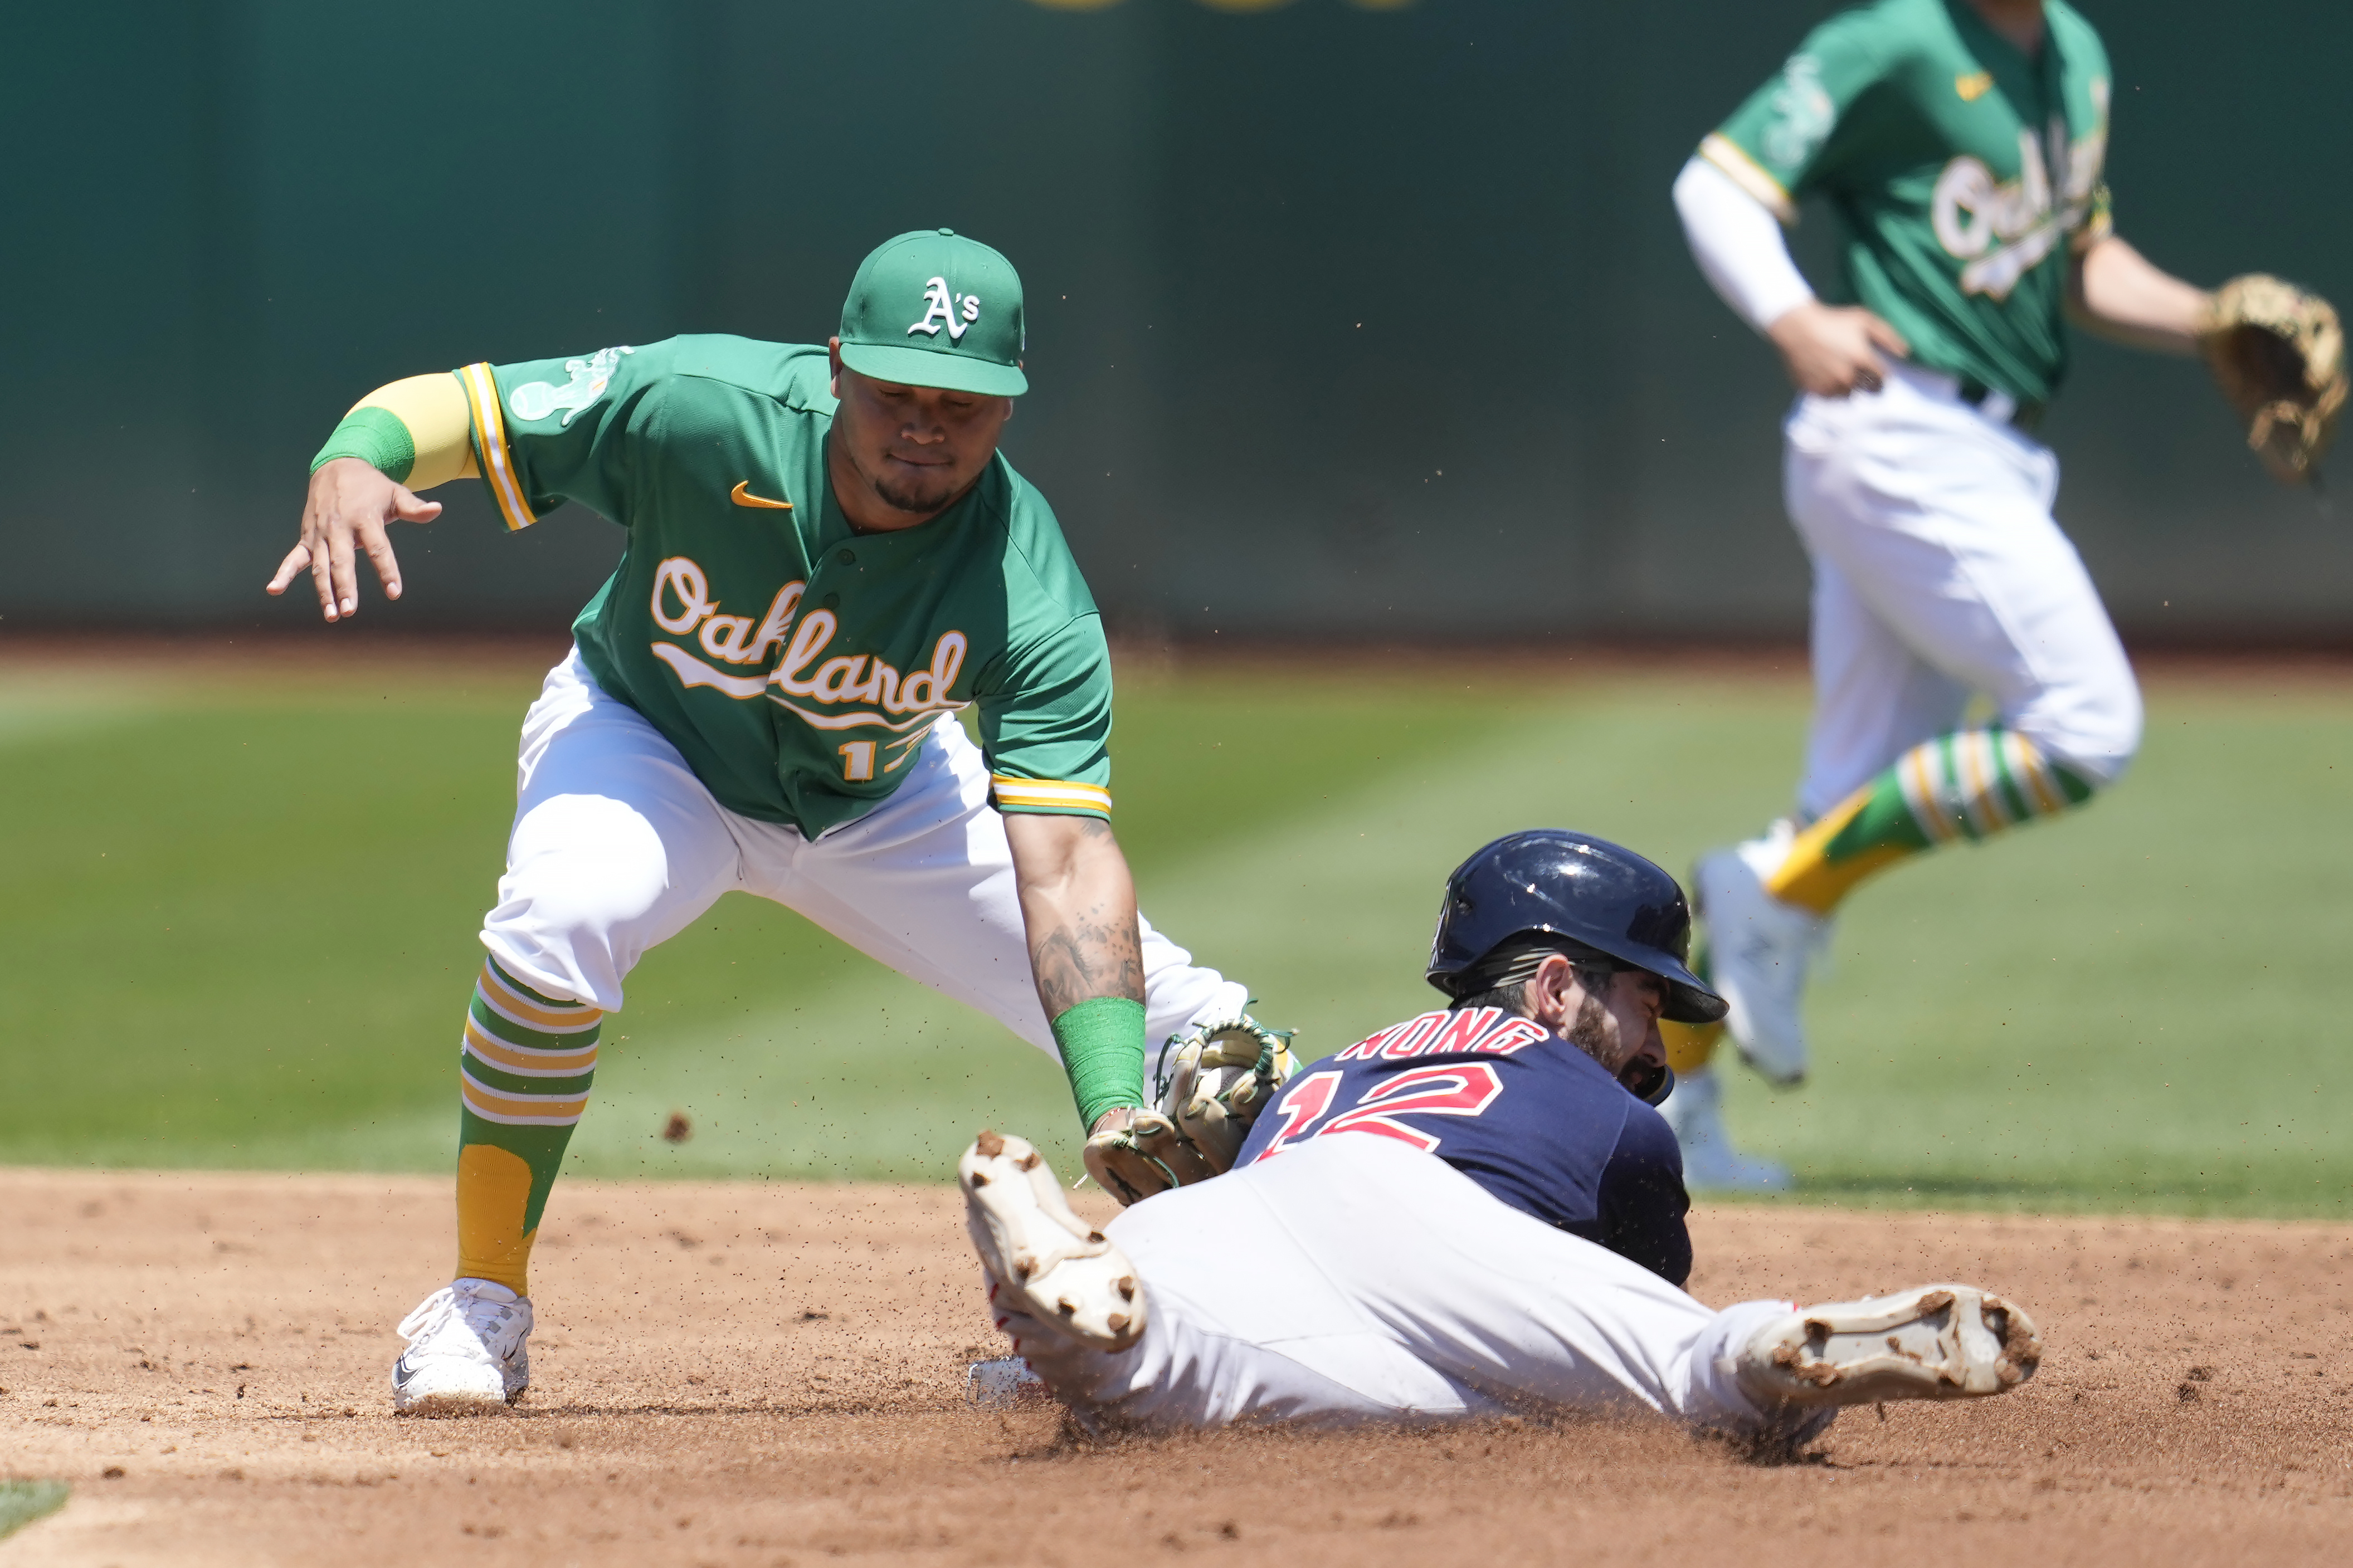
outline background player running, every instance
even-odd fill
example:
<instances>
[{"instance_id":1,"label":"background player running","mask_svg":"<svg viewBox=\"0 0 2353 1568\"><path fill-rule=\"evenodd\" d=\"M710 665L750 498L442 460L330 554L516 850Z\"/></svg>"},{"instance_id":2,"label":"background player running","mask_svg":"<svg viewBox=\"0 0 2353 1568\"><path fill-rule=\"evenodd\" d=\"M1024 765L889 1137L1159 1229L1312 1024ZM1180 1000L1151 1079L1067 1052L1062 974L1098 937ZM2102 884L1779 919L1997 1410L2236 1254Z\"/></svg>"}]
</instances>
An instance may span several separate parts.
<instances>
[{"instance_id":1,"label":"background player running","mask_svg":"<svg viewBox=\"0 0 2353 1568\"><path fill-rule=\"evenodd\" d=\"M1071 1215L1046 1163L1023 1141L986 1132L960 1162L970 1230L987 1271L994 1317L1051 1391L1091 1427L1190 1427L1251 1420L1449 1419L1513 1409L1647 1410L1736 1435L1795 1442L1821 1429L1841 1404L1997 1394L2032 1375L2041 1349L2027 1316L1986 1292L1951 1284L1799 1311L1785 1301L1751 1301L1714 1312L1681 1290L1692 1261L1674 1141L1658 1114L1625 1084L1663 1085L1659 1019L1709 1020L1725 1004L1685 967L1690 921L1680 888L1657 866L1613 844L1571 832L1524 832L1487 845L1450 878L1428 975L1454 1003L1379 1033L1306 1070L1259 1121L1230 1173L1147 1199L1097 1233Z\"/></svg>"},{"instance_id":2,"label":"background player running","mask_svg":"<svg viewBox=\"0 0 2353 1568\"><path fill-rule=\"evenodd\" d=\"M575 644L523 721L516 816L462 1044L457 1277L400 1325L412 1342L394 1371L396 1407L486 1408L513 1400L528 1382L528 1257L567 1141L588 1100L602 1016L622 1007L624 979L641 957L735 888L781 902L901 973L986 1011L1063 1062L1086 1128L1088 1166L1124 1193L1155 1191L1169 1167L1137 1157L1145 1037L1240 1016L1247 995L1143 922L1108 816L1112 672L1096 610L1046 501L997 452L998 434L1026 387L1021 284L1002 255L944 229L897 236L865 258L828 348L706 336L399 381L370 395L341 423L315 462L301 540L268 587L280 594L307 567L330 622L356 612L355 545L399 596L386 523L437 516L413 491L479 474L512 530L575 500L628 530L619 566L575 622ZM978 708L978 749L952 714Z\"/></svg>"},{"instance_id":3,"label":"background player running","mask_svg":"<svg viewBox=\"0 0 2353 1568\"><path fill-rule=\"evenodd\" d=\"M2152 266L2114 232L2104 173L2113 78L2099 36L2065 0L1880 0L1830 19L1699 148L1673 193L1697 264L1732 309L1776 346L1800 396L1785 422L1785 501L1812 564L1813 723L1795 812L1754 840L1702 857L1694 875L1715 982L1729 1002L1728 1031L1749 1061L1775 1082L1795 1082L1809 1066L1800 1008L1808 970L1841 900L1870 873L1941 844L1969 841L2081 805L2122 776L2140 741L2142 708L2131 668L2086 570L2052 516L2059 465L2031 433L2068 368L2064 318L2116 341L2182 355L2198 350L2211 297ZM1681 1087L1668 1105L1694 1184L1754 1188L1785 1184L1786 1172L1735 1154L1723 1135L1706 1030L1670 1037ZM1842 305L1823 304L1792 262L1780 228L1810 195L1824 196L1842 223ZM1977 692L1991 700L1991 722L1966 725L1963 710Z\"/></svg>"}]
</instances>

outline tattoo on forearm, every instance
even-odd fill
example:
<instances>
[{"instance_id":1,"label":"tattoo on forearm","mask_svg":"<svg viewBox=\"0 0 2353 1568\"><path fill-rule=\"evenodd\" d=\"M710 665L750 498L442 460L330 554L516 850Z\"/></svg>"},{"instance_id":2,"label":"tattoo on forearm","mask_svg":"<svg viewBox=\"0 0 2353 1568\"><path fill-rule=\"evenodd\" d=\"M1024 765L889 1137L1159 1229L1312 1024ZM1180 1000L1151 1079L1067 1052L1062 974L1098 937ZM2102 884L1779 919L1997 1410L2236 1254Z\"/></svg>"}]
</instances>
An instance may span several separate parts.
<instances>
[{"instance_id":1,"label":"tattoo on forearm","mask_svg":"<svg viewBox=\"0 0 2353 1568\"><path fill-rule=\"evenodd\" d=\"M1060 862L1053 874L1022 889L1023 913L1031 939L1029 949L1039 998L1050 1019L1083 1001L1110 996L1144 1000L1145 974L1132 883L1108 824L1097 820L1060 818L1052 832L1076 837L1049 851L1050 861Z\"/></svg>"},{"instance_id":2,"label":"tattoo on forearm","mask_svg":"<svg viewBox=\"0 0 2353 1568\"><path fill-rule=\"evenodd\" d=\"M1049 1019L1082 1002L1103 996L1121 996L1141 1001L1145 994L1139 930L1132 916L1119 920L1099 907L1055 927L1031 946L1031 956L1039 997Z\"/></svg>"}]
</instances>

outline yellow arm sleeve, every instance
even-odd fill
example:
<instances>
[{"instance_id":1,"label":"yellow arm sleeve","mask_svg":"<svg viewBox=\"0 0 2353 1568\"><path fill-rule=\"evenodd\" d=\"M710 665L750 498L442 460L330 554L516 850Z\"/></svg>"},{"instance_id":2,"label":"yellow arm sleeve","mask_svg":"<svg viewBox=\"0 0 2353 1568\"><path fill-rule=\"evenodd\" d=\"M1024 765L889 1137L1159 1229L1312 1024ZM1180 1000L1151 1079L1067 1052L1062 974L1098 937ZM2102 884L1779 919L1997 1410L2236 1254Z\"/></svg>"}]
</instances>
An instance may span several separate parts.
<instances>
[{"instance_id":1,"label":"yellow arm sleeve","mask_svg":"<svg viewBox=\"0 0 2353 1568\"><path fill-rule=\"evenodd\" d=\"M412 490L425 490L457 479L477 477L478 469L471 442L470 408L465 392L455 375L446 372L406 378L385 385L368 395L353 408L378 408L396 417L407 429L416 455L405 484Z\"/></svg>"}]
</instances>

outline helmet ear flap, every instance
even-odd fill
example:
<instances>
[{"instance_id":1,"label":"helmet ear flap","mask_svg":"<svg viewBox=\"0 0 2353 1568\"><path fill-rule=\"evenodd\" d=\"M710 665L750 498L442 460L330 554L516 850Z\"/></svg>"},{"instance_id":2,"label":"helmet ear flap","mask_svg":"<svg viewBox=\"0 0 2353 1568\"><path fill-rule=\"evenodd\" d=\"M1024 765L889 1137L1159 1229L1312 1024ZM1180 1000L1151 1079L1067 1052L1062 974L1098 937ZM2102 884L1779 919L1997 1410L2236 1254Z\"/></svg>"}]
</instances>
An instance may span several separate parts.
<instances>
[{"instance_id":1,"label":"helmet ear flap","mask_svg":"<svg viewBox=\"0 0 2353 1568\"><path fill-rule=\"evenodd\" d=\"M1620 1073L1619 1081L1629 1092L1654 1108L1662 1104L1676 1086L1672 1069L1662 1063L1650 1064L1637 1059Z\"/></svg>"}]
</instances>

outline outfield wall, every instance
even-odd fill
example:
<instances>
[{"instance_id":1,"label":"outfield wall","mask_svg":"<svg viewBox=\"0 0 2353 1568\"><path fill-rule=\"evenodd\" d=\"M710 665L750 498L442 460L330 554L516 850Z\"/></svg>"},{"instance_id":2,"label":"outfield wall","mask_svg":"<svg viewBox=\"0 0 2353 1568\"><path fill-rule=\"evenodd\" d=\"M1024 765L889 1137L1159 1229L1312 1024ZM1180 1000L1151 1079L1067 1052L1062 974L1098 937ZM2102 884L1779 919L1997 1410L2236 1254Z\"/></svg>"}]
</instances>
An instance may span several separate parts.
<instances>
[{"instance_id":1,"label":"outfield wall","mask_svg":"<svg viewBox=\"0 0 2353 1568\"><path fill-rule=\"evenodd\" d=\"M1790 633L1802 624L1806 573L1778 509L1777 366L1704 289L1683 252L1666 188L1693 143L1829 6L1817 0L1652 0L1643 5L1459 0L1214 8L1197 0L832 0L411 4L387 13L264 0L165 7L100 0L18 16L0 96L10 374L0 384L1 621L290 622L256 590L293 531L308 458L344 405L395 374L711 330L822 338L859 256L896 229L947 223L1007 249L1029 284L1033 384L1008 447L1054 501L1106 608L1133 628L1184 636ZM2204 281L2258 266L2299 277L2353 304L2353 149L2336 122L2353 16L2312 0L2271 5L2260 37L2186 0L2087 0L2118 68L2113 174L2121 229L2160 262ZM2128 632L2144 637L2329 637L2353 612L2353 544L2345 524L2262 478L2197 367L2089 345L2048 432L2068 464L2061 510ZM412 591L389 618L493 627L557 625L610 563L617 531L571 508L510 539L479 495L446 496L449 517L402 539ZM1827 213L1800 228L1800 256L1826 254Z\"/></svg>"}]
</instances>

